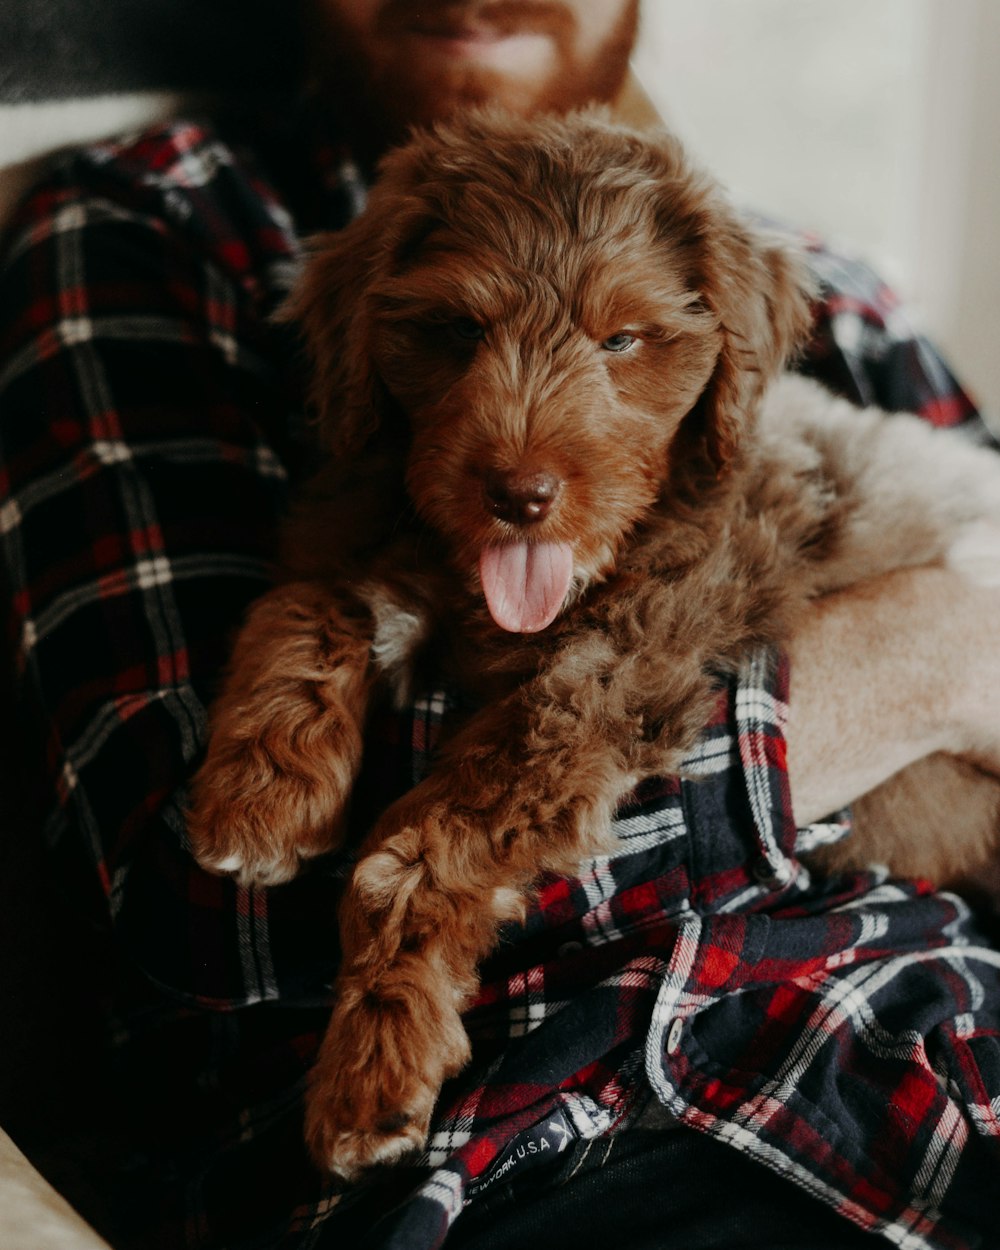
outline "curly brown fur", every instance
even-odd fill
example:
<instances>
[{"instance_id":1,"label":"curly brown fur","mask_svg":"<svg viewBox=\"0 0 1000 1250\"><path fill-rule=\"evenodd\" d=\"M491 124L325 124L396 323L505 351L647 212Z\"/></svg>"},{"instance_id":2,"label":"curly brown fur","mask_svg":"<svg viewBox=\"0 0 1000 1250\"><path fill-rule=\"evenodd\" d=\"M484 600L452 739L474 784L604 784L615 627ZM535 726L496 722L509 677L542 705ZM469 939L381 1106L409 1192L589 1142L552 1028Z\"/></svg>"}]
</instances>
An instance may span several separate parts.
<instances>
[{"instance_id":1,"label":"curly brown fur","mask_svg":"<svg viewBox=\"0 0 1000 1250\"><path fill-rule=\"evenodd\" d=\"M346 231L319 240L288 310L302 325L314 364L311 393L331 455L288 527L287 581L252 610L213 718L207 757L194 785L190 832L200 862L248 882L285 880L303 859L338 843L368 702L378 690L404 698L420 660L432 651L483 704L445 744L429 777L388 810L365 840L340 912L343 959L332 1020L311 1080L306 1129L317 1162L346 1176L420 1147L441 1082L466 1062L469 1047L460 1017L501 922L518 915L541 872L572 872L584 857L608 851L611 812L641 777L677 771L714 707L717 673L734 670L753 647L786 638L808 598L897 566L940 560L980 517L1000 518L996 465L986 456L927 432L913 419L858 413L782 369L811 326L810 281L792 251L749 230L670 137L642 138L592 115L532 124L483 115L418 138L386 160L366 213Z\"/></svg>"}]
</instances>

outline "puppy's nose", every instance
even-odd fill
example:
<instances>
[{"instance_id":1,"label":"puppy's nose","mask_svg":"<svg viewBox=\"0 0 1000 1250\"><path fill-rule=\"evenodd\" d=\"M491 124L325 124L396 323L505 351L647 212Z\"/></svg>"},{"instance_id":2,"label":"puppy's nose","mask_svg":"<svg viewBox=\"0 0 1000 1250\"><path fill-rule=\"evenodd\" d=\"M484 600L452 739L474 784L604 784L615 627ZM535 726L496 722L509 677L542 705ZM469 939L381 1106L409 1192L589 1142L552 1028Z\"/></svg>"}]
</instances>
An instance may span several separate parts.
<instances>
[{"instance_id":1,"label":"puppy's nose","mask_svg":"<svg viewBox=\"0 0 1000 1250\"><path fill-rule=\"evenodd\" d=\"M550 510L561 489L561 482L554 474L542 471L526 473L515 471L489 471L485 478L485 491L490 510L500 519L519 525L529 525L543 520Z\"/></svg>"}]
</instances>

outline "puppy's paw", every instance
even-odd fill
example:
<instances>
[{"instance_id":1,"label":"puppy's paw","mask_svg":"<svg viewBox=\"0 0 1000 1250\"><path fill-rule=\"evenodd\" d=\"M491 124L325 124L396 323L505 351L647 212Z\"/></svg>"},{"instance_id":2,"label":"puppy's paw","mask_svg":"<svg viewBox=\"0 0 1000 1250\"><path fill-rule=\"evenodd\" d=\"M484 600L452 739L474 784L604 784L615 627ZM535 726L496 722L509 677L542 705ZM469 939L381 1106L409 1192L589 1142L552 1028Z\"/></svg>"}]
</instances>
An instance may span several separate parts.
<instances>
[{"instance_id":1,"label":"puppy's paw","mask_svg":"<svg viewBox=\"0 0 1000 1250\"><path fill-rule=\"evenodd\" d=\"M399 1104L374 1090L362 1095L355 1086L344 1088L339 1084L316 1081L313 1085L306 1109L305 1134L309 1152L319 1170L333 1173L348 1181L354 1181L373 1167L395 1164L419 1152L425 1144L437 1089L417 1082L399 1096Z\"/></svg>"},{"instance_id":2,"label":"puppy's paw","mask_svg":"<svg viewBox=\"0 0 1000 1250\"><path fill-rule=\"evenodd\" d=\"M232 875L242 886L272 886L289 880L297 874L303 862L336 848L342 838L344 805L355 770L353 760L343 760L339 768L328 757L326 773L316 770L289 771L281 768L256 744L241 744L233 751L213 750L193 782L187 826L193 855L202 867L215 874Z\"/></svg>"},{"instance_id":3,"label":"puppy's paw","mask_svg":"<svg viewBox=\"0 0 1000 1250\"><path fill-rule=\"evenodd\" d=\"M404 956L398 963L383 967L377 977L356 976L344 979L337 988L340 996L310 1079L305 1121L306 1143L317 1166L351 1181L373 1166L391 1164L421 1150L427 1138L431 1114L444 1080L459 1071L469 1060L469 1042L447 983L442 985L419 959Z\"/></svg>"}]
</instances>

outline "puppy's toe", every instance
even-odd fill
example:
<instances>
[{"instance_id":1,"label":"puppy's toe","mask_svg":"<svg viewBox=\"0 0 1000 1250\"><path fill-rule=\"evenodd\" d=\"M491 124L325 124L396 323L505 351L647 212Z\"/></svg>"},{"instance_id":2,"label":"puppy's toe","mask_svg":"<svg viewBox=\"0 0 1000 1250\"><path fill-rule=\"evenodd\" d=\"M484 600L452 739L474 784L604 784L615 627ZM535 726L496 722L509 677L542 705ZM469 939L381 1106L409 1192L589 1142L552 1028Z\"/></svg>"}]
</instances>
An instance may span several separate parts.
<instances>
[{"instance_id":1,"label":"puppy's toe","mask_svg":"<svg viewBox=\"0 0 1000 1250\"><path fill-rule=\"evenodd\" d=\"M187 823L191 852L199 864L210 873L233 876L242 886L272 886L288 881L298 874L303 862L335 848L341 842L341 809L299 779L276 775L251 789L235 784L221 785L215 776L207 784L205 772L195 780Z\"/></svg>"},{"instance_id":2,"label":"puppy's toe","mask_svg":"<svg viewBox=\"0 0 1000 1250\"><path fill-rule=\"evenodd\" d=\"M394 1163L423 1149L442 1080L462 1065L434 1036L433 1017L421 1009L423 1002L404 1004L380 1000L357 984L341 984L341 995L310 1078L306 1103L305 1134L311 1155L319 1167L351 1181L370 1167ZM461 1061L468 1057L468 1040L454 1012L461 1039Z\"/></svg>"},{"instance_id":3,"label":"puppy's toe","mask_svg":"<svg viewBox=\"0 0 1000 1250\"><path fill-rule=\"evenodd\" d=\"M393 1165L419 1152L425 1144L429 1125L430 1105L421 1111L403 1111L385 1114L377 1122L365 1127L348 1124L336 1107L320 1105L314 1102L307 1113L306 1140L312 1159L321 1170L333 1173L348 1181L354 1181L374 1167Z\"/></svg>"},{"instance_id":4,"label":"puppy's toe","mask_svg":"<svg viewBox=\"0 0 1000 1250\"><path fill-rule=\"evenodd\" d=\"M266 887L281 884L290 880L297 874L300 862L297 856L278 855L271 857L256 855L245 856L242 852L233 852L226 855L196 855L201 866L209 872L218 875L231 876L243 887Z\"/></svg>"}]
</instances>

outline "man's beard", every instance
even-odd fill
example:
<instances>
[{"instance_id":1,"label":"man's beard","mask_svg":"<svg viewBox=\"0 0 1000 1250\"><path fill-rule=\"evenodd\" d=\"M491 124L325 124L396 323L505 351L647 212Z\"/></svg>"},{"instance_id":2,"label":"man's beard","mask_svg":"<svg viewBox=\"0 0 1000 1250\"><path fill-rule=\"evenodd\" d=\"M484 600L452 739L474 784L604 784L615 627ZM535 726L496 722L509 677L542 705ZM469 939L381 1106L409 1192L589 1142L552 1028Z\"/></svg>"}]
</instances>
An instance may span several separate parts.
<instances>
[{"instance_id":1,"label":"man's beard","mask_svg":"<svg viewBox=\"0 0 1000 1250\"><path fill-rule=\"evenodd\" d=\"M520 115L566 111L594 102L613 102L624 83L637 32L639 0L628 2L618 22L600 46L583 56L575 49L576 19L558 0L486 0L474 6L462 3L433 8L434 20L460 26L464 19L499 35L540 33L548 36L555 47L556 67L540 85L474 62L440 59L433 67L411 75L398 66L371 66L371 52L351 32L332 28L329 16L315 33L322 42L316 77L317 92L332 108L361 162L371 165L388 146L404 141L411 127L447 117L472 106L490 102ZM429 6L410 0L393 0L380 14L379 27L390 35L427 14Z\"/></svg>"}]
</instances>

